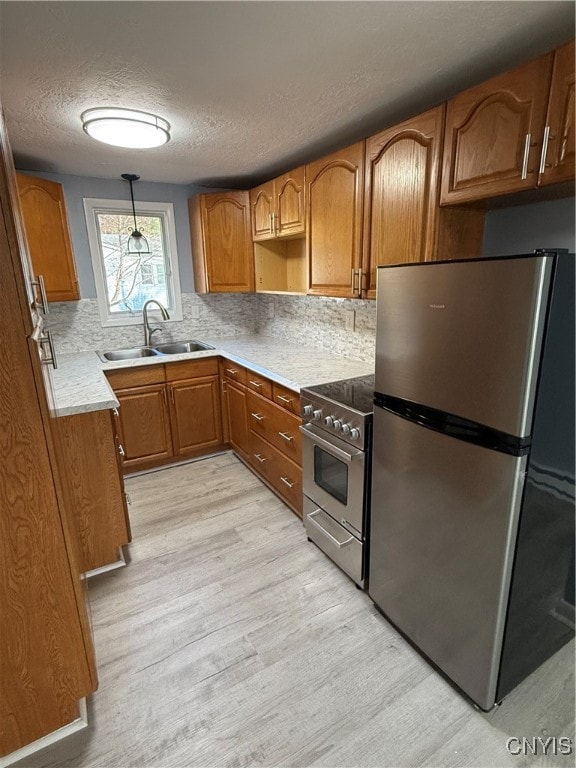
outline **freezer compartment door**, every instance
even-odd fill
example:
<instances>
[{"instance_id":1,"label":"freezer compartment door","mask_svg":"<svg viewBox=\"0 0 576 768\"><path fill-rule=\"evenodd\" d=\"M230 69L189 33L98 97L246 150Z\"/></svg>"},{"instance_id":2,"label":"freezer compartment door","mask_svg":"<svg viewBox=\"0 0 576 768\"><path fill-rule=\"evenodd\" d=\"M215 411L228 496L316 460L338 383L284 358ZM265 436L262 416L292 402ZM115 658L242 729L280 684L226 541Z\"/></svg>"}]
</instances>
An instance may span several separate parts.
<instances>
[{"instance_id":1,"label":"freezer compartment door","mask_svg":"<svg viewBox=\"0 0 576 768\"><path fill-rule=\"evenodd\" d=\"M511 435L526 436L531 432L533 404L553 259L552 255L518 258L490 259L402 266L378 269L376 368L376 392L435 408Z\"/></svg>"},{"instance_id":2,"label":"freezer compartment door","mask_svg":"<svg viewBox=\"0 0 576 768\"><path fill-rule=\"evenodd\" d=\"M520 504L525 475L525 459L493 451L443 435L376 407L374 415L374 438L369 583L369 594L387 617L481 708L488 710L494 703Z\"/></svg>"}]
</instances>

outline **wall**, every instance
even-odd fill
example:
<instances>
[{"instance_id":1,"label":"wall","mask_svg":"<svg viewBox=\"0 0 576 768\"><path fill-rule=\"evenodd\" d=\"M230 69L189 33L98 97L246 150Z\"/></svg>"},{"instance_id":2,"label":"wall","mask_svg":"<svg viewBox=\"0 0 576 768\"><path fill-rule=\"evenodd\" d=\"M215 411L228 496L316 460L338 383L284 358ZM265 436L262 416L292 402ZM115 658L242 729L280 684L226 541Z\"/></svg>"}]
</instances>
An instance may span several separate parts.
<instances>
[{"instance_id":1,"label":"wall","mask_svg":"<svg viewBox=\"0 0 576 768\"><path fill-rule=\"evenodd\" d=\"M73 248L78 274L81 297L85 299L96 298L96 290L92 266L83 202L83 198L98 198L130 201L129 184L121 179L105 179L36 172L31 174L57 182L63 185L65 199ZM188 198L192 195L207 190L191 186L147 182L139 181L134 184L134 193L135 201L173 203L174 211L181 289L183 293L190 293L194 291L188 209Z\"/></svg>"},{"instance_id":2,"label":"wall","mask_svg":"<svg viewBox=\"0 0 576 768\"><path fill-rule=\"evenodd\" d=\"M484 255L491 256L529 253L538 248L568 248L570 252L575 252L575 197L489 211L486 220L484 239Z\"/></svg>"}]
</instances>

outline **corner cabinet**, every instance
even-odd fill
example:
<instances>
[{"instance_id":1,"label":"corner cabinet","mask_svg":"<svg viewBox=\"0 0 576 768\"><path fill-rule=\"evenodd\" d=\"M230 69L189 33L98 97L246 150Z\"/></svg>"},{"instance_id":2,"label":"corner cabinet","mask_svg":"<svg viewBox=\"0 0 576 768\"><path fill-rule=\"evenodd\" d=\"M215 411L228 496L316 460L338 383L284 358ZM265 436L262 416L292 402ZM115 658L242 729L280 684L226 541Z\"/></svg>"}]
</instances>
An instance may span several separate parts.
<instances>
[{"instance_id":1,"label":"corner cabinet","mask_svg":"<svg viewBox=\"0 0 576 768\"><path fill-rule=\"evenodd\" d=\"M459 94L448 102L444 148L441 203L449 204L475 201L574 179L574 41L561 48Z\"/></svg>"},{"instance_id":2,"label":"corner cabinet","mask_svg":"<svg viewBox=\"0 0 576 768\"><path fill-rule=\"evenodd\" d=\"M426 261L436 258L460 258L480 255L482 245L484 214L482 210L452 208L445 211L439 208L440 165L445 109L442 105L366 139L366 157L364 223L363 297L371 299L376 298L376 269L383 265Z\"/></svg>"},{"instance_id":3,"label":"corner cabinet","mask_svg":"<svg viewBox=\"0 0 576 768\"><path fill-rule=\"evenodd\" d=\"M191 198L189 204L195 288L197 293L220 292L253 292L255 287L254 282L254 265L250 224L250 212L249 193L245 191L231 191L222 193L204 194Z\"/></svg>"},{"instance_id":4,"label":"corner cabinet","mask_svg":"<svg viewBox=\"0 0 576 768\"><path fill-rule=\"evenodd\" d=\"M361 259L364 170L364 142L359 142L306 166L307 213L306 230L306 247L308 262L308 293L317 295L354 298L360 296L362 291L360 270Z\"/></svg>"},{"instance_id":5,"label":"corner cabinet","mask_svg":"<svg viewBox=\"0 0 576 768\"><path fill-rule=\"evenodd\" d=\"M43 275L48 301L55 302L80 300L78 281L69 231L63 189L61 184L21 173L16 173L23 219L34 273Z\"/></svg>"}]
</instances>

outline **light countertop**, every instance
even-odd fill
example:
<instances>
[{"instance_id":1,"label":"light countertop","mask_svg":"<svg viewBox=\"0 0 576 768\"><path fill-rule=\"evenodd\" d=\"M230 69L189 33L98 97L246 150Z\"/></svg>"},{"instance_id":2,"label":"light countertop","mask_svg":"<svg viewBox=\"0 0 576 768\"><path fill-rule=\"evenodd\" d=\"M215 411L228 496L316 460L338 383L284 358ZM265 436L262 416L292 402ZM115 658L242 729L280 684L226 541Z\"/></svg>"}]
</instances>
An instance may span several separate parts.
<instances>
[{"instance_id":1,"label":"light countertop","mask_svg":"<svg viewBox=\"0 0 576 768\"><path fill-rule=\"evenodd\" d=\"M54 415L60 416L118 407L118 402L104 374L108 370L145 366L221 355L241 365L297 392L303 387L374 373L373 364L334 355L315 348L307 348L300 345L287 343L278 338L260 335L211 339L205 338L200 339L216 348L211 350L103 363L94 351L58 355L59 367L52 374L54 389Z\"/></svg>"}]
</instances>

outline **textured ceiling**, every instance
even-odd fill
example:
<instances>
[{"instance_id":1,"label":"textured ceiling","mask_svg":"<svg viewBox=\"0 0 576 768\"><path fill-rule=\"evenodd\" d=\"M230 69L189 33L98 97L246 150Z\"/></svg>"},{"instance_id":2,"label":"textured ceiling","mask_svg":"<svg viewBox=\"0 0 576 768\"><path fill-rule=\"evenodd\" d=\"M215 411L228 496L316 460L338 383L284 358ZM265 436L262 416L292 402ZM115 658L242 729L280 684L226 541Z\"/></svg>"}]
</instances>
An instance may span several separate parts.
<instances>
[{"instance_id":1,"label":"textured ceiling","mask_svg":"<svg viewBox=\"0 0 576 768\"><path fill-rule=\"evenodd\" d=\"M136 172L149 181L247 186L359 138L440 101L471 84L550 49L574 36L574 2L481 2L245 2L0 2L0 51L1 99L19 168L113 178L126 171ZM89 107L114 105L147 110L163 115L172 125L172 140L161 149L127 150L102 145L83 134L79 114Z\"/></svg>"}]
</instances>

